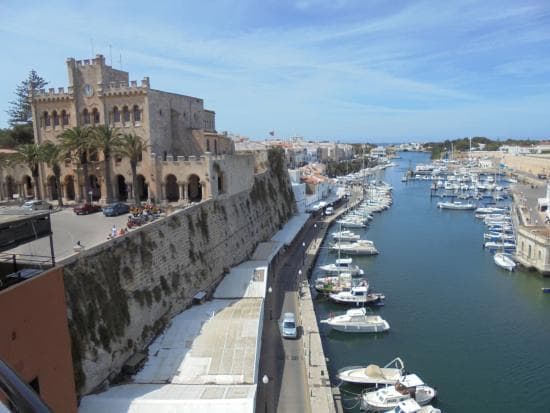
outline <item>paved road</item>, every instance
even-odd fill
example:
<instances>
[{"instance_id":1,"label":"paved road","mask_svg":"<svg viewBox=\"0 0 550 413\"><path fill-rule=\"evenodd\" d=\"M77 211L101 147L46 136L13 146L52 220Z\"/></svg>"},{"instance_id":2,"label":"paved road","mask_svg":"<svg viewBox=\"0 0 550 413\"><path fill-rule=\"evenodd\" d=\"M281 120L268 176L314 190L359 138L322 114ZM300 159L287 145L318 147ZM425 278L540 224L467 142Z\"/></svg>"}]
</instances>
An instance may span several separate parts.
<instances>
[{"instance_id":1,"label":"paved road","mask_svg":"<svg viewBox=\"0 0 550 413\"><path fill-rule=\"evenodd\" d=\"M301 243L308 245L317 229L313 227L313 223L310 219L294 242L274 265L270 275L269 283L273 291L266 298L266 313L263 330L261 355L259 369L259 375L260 379L256 402L256 412L311 412L305 367L303 349L303 330L299 328L299 337L295 340L285 340L281 338L279 325L282 315L286 312L294 312L298 317L297 286L298 271L302 269L305 250ZM269 378L269 384L263 384L261 379L266 374Z\"/></svg>"},{"instance_id":2,"label":"paved road","mask_svg":"<svg viewBox=\"0 0 550 413\"><path fill-rule=\"evenodd\" d=\"M117 217L105 217L101 212L93 214L77 216L71 209L65 209L51 214L51 218L54 246L54 252L57 260L63 259L74 253L73 248L76 243L79 239L85 247L90 247L106 241L112 226L115 225L117 229L126 226L128 214L124 214ZM50 256L50 247L49 238L46 237L20 246L5 252L11 254L24 254L31 255Z\"/></svg>"}]
</instances>

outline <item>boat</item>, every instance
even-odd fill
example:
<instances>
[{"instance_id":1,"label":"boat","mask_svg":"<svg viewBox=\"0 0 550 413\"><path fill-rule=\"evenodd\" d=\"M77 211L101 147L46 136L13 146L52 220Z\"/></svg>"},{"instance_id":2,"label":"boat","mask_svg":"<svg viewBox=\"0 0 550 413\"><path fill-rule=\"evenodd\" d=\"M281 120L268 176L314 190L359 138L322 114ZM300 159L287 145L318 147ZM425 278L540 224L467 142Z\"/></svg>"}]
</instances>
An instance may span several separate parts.
<instances>
[{"instance_id":1,"label":"boat","mask_svg":"<svg viewBox=\"0 0 550 413\"><path fill-rule=\"evenodd\" d=\"M505 242L489 241L484 243L484 248L486 248L492 250L498 249L503 250L512 250L516 248L516 247L515 243L509 242Z\"/></svg>"},{"instance_id":2,"label":"boat","mask_svg":"<svg viewBox=\"0 0 550 413\"><path fill-rule=\"evenodd\" d=\"M351 366L343 368L338 371L337 376L342 382L357 384L372 386L389 385L395 385L405 373L405 368L404 363L401 358L397 357L388 363L383 367L373 364L365 366Z\"/></svg>"},{"instance_id":3,"label":"boat","mask_svg":"<svg viewBox=\"0 0 550 413\"><path fill-rule=\"evenodd\" d=\"M356 241L360 239L360 235L356 234L351 231L347 230L343 230L345 231L339 231L331 234L333 240L338 241Z\"/></svg>"},{"instance_id":4,"label":"boat","mask_svg":"<svg viewBox=\"0 0 550 413\"><path fill-rule=\"evenodd\" d=\"M504 252L498 252L500 253L495 253L494 258L495 263L499 266L509 271L513 271L515 269L516 265L510 254L502 253Z\"/></svg>"},{"instance_id":5,"label":"boat","mask_svg":"<svg viewBox=\"0 0 550 413\"><path fill-rule=\"evenodd\" d=\"M356 265L352 263L352 258L339 258L333 263L320 266L319 268L324 271L328 273L334 274L345 273L349 273L353 276L359 276L364 275L364 271Z\"/></svg>"},{"instance_id":6,"label":"boat","mask_svg":"<svg viewBox=\"0 0 550 413\"><path fill-rule=\"evenodd\" d=\"M486 214L505 213L507 210L505 208L493 207L480 207L473 211L477 214Z\"/></svg>"},{"instance_id":7,"label":"boat","mask_svg":"<svg viewBox=\"0 0 550 413\"><path fill-rule=\"evenodd\" d=\"M347 291L342 291L337 293L333 293L329 294L329 298L334 302L341 304L354 304L358 306L363 305L374 304L379 305L383 305L385 297L383 294L377 293L369 293L369 286L356 286Z\"/></svg>"},{"instance_id":8,"label":"boat","mask_svg":"<svg viewBox=\"0 0 550 413\"><path fill-rule=\"evenodd\" d=\"M541 291L544 293L550 293L550 287L543 287L542 286Z\"/></svg>"},{"instance_id":9,"label":"boat","mask_svg":"<svg viewBox=\"0 0 550 413\"><path fill-rule=\"evenodd\" d=\"M368 312L365 307L357 309L348 309L345 314L332 316L326 319L320 321L320 323L328 325L337 331L353 333L372 333L388 331L391 328L388 322L377 315L373 315L372 311Z\"/></svg>"},{"instance_id":10,"label":"boat","mask_svg":"<svg viewBox=\"0 0 550 413\"><path fill-rule=\"evenodd\" d=\"M513 234L509 234L496 232L487 232L489 233L484 233L484 238L485 240L498 241L498 240L503 241L515 241L515 238Z\"/></svg>"},{"instance_id":11,"label":"boat","mask_svg":"<svg viewBox=\"0 0 550 413\"><path fill-rule=\"evenodd\" d=\"M359 241L345 243L343 242L339 242L332 244L329 248L330 250L339 252L339 253L351 255L375 255L379 253L375 246L373 242L369 240L357 240Z\"/></svg>"},{"instance_id":12,"label":"boat","mask_svg":"<svg viewBox=\"0 0 550 413\"><path fill-rule=\"evenodd\" d=\"M368 285L368 280L364 278L358 279L355 284L350 273L341 273L336 276L332 276L320 277L315 280L314 288L320 293L325 294L335 293L351 289L353 286L358 285L364 284Z\"/></svg>"},{"instance_id":13,"label":"boat","mask_svg":"<svg viewBox=\"0 0 550 413\"><path fill-rule=\"evenodd\" d=\"M395 408L387 411L386 413L441 413L441 410L433 407L432 405L420 406L413 398L402 401Z\"/></svg>"},{"instance_id":14,"label":"boat","mask_svg":"<svg viewBox=\"0 0 550 413\"><path fill-rule=\"evenodd\" d=\"M474 204L455 201L456 202L438 202L438 207L442 209L463 210L472 210L476 208Z\"/></svg>"},{"instance_id":15,"label":"boat","mask_svg":"<svg viewBox=\"0 0 550 413\"><path fill-rule=\"evenodd\" d=\"M427 385L415 374L409 374L402 377L394 386L390 386L377 390L364 392L361 397L361 408L370 411L385 411L397 407L400 402L410 399L414 399L419 405L425 405L431 402L435 397L437 393L435 389Z\"/></svg>"},{"instance_id":16,"label":"boat","mask_svg":"<svg viewBox=\"0 0 550 413\"><path fill-rule=\"evenodd\" d=\"M343 227L352 228L365 228L368 226L362 221L350 219L342 219L342 220L335 221Z\"/></svg>"}]
</instances>

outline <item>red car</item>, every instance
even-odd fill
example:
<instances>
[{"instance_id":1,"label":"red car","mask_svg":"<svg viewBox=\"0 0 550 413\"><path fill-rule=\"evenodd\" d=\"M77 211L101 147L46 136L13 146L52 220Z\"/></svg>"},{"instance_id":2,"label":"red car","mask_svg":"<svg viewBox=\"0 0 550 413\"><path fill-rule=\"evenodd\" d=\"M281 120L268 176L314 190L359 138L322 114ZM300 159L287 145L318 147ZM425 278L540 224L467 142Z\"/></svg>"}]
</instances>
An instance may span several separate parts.
<instances>
[{"instance_id":1,"label":"red car","mask_svg":"<svg viewBox=\"0 0 550 413\"><path fill-rule=\"evenodd\" d=\"M90 204L86 203L86 204L79 205L73 208L73 211L78 215L88 214L93 213L99 212L103 209L98 205Z\"/></svg>"}]
</instances>

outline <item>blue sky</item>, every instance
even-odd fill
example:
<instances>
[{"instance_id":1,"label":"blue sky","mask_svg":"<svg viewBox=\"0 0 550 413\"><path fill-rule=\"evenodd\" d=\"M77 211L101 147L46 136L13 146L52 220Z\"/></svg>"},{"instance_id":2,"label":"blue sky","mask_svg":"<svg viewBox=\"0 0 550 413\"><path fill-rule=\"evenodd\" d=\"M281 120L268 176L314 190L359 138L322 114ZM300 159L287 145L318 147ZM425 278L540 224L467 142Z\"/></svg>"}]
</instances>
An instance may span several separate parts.
<instances>
[{"instance_id":1,"label":"blue sky","mask_svg":"<svg viewBox=\"0 0 550 413\"><path fill-rule=\"evenodd\" d=\"M272 129L281 137L298 134L305 137L349 141L427 140L469 136L550 138L550 1L463 1L302 0L208 1L104 1L82 2L60 1L6 1L0 3L0 35L3 57L0 91L0 128L7 125L5 110L16 86L32 67L54 87L67 86L65 59L71 56L80 59L92 57L92 38L95 52L104 54L109 62L109 44L112 48L113 67L127 69L132 80L150 76L152 88L202 97L207 108L217 111L217 128L261 139Z\"/></svg>"}]
</instances>

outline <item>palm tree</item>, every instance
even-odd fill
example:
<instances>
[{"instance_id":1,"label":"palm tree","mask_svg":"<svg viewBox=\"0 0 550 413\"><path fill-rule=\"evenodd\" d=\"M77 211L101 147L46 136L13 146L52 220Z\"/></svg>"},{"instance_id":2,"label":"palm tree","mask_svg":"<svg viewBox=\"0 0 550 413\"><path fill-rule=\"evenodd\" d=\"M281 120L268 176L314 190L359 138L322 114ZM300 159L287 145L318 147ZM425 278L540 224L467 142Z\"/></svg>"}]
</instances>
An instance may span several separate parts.
<instances>
[{"instance_id":1,"label":"palm tree","mask_svg":"<svg viewBox=\"0 0 550 413\"><path fill-rule=\"evenodd\" d=\"M147 150L148 146L144 139L134 133L129 134L125 134L121 136L121 144L117 149L117 153L125 157L129 157L132 175L132 183L134 195L134 201L136 206L140 206L140 195L138 191L137 172L137 164L141 159L143 152Z\"/></svg>"},{"instance_id":2,"label":"palm tree","mask_svg":"<svg viewBox=\"0 0 550 413\"><path fill-rule=\"evenodd\" d=\"M92 149L91 134L91 129L88 127L81 127L77 126L66 130L60 135L58 137L61 143L62 150L70 152L75 156L82 167L82 173L84 176L84 194L82 186L79 185L79 197L86 203L88 202L87 195L89 191L90 184L88 174L88 151Z\"/></svg>"},{"instance_id":3,"label":"palm tree","mask_svg":"<svg viewBox=\"0 0 550 413\"><path fill-rule=\"evenodd\" d=\"M44 162L51 168L55 178L55 184L57 188L58 200L58 206L63 208L63 203L61 189L61 170L60 163L64 160L65 156L65 152L61 146L62 145L57 145L51 141L47 141L40 146L40 159Z\"/></svg>"},{"instance_id":4,"label":"palm tree","mask_svg":"<svg viewBox=\"0 0 550 413\"><path fill-rule=\"evenodd\" d=\"M16 162L24 164L30 169L33 178L34 184L34 195L35 199L41 199L41 194L39 180L40 149L38 144L32 143L34 144L28 144L20 145L16 148L17 152L14 156Z\"/></svg>"},{"instance_id":5,"label":"palm tree","mask_svg":"<svg viewBox=\"0 0 550 413\"><path fill-rule=\"evenodd\" d=\"M92 129L93 147L102 151L104 156L104 177L106 185L106 203L108 204L113 202L113 192L111 178L111 154L115 152L121 146L121 134L117 128L114 128L107 125L101 125Z\"/></svg>"}]
</instances>

